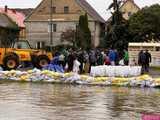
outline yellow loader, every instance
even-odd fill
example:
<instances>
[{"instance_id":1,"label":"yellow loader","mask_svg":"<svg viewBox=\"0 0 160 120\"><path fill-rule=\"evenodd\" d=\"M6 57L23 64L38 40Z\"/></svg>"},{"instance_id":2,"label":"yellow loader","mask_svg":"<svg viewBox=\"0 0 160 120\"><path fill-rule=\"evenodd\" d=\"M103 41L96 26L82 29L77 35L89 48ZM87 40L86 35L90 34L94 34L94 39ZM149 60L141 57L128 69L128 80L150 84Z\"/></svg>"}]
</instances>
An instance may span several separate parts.
<instances>
[{"instance_id":1,"label":"yellow loader","mask_svg":"<svg viewBox=\"0 0 160 120\"><path fill-rule=\"evenodd\" d=\"M31 62L32 63L34 67L41 68L45 66L50 63L50 62L53 58L52 53L50 52L48 52L44 50L32 49L30 46L29 42L26 40L21 40L14 42L12 46L10 47L12 48L0 48L0 65L2 65L2 67L6 70L16 69L20 64L27 61L27 62Z\"/></svg>"}]
</instances>

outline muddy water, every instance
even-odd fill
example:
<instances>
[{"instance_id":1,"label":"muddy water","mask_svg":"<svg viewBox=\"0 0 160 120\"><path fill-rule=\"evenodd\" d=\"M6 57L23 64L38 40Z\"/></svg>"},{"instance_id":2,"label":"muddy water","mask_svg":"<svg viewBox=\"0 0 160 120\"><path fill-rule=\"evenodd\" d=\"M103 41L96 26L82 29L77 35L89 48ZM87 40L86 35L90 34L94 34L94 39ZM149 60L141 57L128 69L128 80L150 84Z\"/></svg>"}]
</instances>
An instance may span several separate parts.
<instances>
[{"instance_id":1,"label":"muddy water","mask_svg":"<svg viewBox=\"0 0 160 120\"><path fill-rule=\"evenodd\" d=\"M107 87L76 86L70 85L39 84L41 83L5 83L0 83L0 120L140 120L142 113L160 113L160 89L134 88Z\"/></svg>"}]
</instances>

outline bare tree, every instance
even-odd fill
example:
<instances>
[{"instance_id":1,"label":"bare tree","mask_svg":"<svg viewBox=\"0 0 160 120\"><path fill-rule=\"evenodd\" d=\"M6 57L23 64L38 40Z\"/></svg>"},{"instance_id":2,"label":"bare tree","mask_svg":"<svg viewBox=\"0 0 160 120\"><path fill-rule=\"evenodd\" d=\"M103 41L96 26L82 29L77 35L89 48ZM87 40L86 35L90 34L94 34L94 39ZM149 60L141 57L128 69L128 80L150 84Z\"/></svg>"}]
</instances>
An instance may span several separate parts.
<instances>
[{"instance_id":1,"label":"bare tree","mask_svg":"<svg viewBox=\"0 0 160 120\"><path fill-rule=\"evenodd\" d=\"M76 46L76 36L75 38L76 34L75 36L76 32L76 31L72 29L67 29L66 31L62 32L61 36L61 40L62 42L66 41L72 43L75 48Z\"/></svg>"}]
</instances>

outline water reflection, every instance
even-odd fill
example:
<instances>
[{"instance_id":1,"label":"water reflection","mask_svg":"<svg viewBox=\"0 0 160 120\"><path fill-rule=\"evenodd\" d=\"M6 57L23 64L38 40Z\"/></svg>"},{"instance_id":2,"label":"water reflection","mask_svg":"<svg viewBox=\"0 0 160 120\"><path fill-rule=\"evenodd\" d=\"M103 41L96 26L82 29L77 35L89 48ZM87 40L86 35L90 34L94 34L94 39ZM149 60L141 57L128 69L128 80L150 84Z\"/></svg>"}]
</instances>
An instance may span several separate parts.
<instances>
[{"instance_id":1,"label":"water reflection","mask_svg":"<svg viewBox=\"0 0 160 120\"><path fill-rule=\"evenodd\" d=\"M1 83L0 86L0 120L65 120L63 119L70 120L126 120L131 119L136 120L140 120L141 114L144 113L160 113L160 89L144 88L134 88L112 87L101 87L81 86L65 85L61 85L33 83Z\"/></svg>"}]
</instances>

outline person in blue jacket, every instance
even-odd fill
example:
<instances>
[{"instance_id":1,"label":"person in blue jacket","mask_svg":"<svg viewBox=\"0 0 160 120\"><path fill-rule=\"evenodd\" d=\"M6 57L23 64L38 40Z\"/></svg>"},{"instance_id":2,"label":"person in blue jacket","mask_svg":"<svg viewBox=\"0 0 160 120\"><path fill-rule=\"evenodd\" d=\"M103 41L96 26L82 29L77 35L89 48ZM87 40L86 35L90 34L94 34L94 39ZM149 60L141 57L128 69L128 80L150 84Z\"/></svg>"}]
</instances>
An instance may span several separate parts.
<instances>
[{"instance_id":1,"label":"person in blue jacket","mask_svg":"<svg viewBox=\"0 0 160 120\"><path fill-rule=\"evenodd\" d=\"M64 71L63 67L59 65L59 55L55 56L49 65L43 67L42 70L48 70L61 73L64 73Z\"/></svg>"},{"instance_id":2,"label":"person in blue jacket","mask_svg":"<svg viewBox=\"0 0 160 120\"><path fill-rule=\"evenodd\" d=\"M112 66L116 65L115 64L116 56L116 52L115 51L111 49L109 52L108 57L109 55L109 60Z\"/></svg>"}]
</instances>

